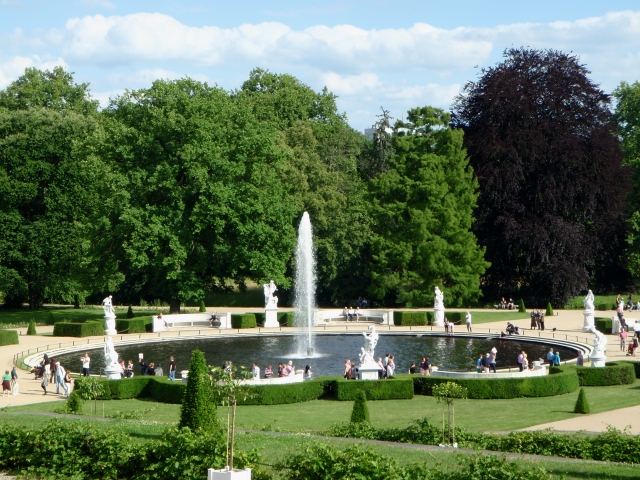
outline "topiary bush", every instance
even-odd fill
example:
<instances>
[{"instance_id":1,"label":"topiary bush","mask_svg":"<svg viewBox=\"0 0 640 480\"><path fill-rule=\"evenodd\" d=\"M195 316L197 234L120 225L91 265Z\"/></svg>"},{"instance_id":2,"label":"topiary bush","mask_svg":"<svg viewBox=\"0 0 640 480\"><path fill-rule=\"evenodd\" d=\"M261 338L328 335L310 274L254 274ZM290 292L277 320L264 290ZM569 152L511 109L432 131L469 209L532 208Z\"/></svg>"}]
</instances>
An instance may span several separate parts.
<instances>
[{"instance_id":1,"label":"topiary bush","mask_svg":"<svg viewBox=\"0 0 640 480\"><path fill-rule=\"evenodd\" d=\"M525 304L523 299L520 299L518 311L521 313L526 313L526 309Z\"/></svg>"},{"instance_id":2,"label":"topiary bush","mask_svg":"<svg viewBox=\"0 0 640 480\"><path fill-rule=\"evenodd\" d=\"M202 300L200 301L199 312L204 313L206 313L206 308L204 300Z\"/></svg>"},{"instance_id":3,"label":"topiary bush","mask_svg":"<svg viewBox=\"0 0 640 480\"><path fill-rule=\"evenodd\" d=\"M83 404L82 400L80 396L76 391L72 391L68 398L65 406L67 410L71 413L76 414L82 414L83 408Z\"/></svg>"},{"instance_id":4,"label":"topiary bush","mask_svg":"<svg viewBox=\"0 0 640 480\"><path fill-rule=\"evenodd\" d=\"M236 329L253 328L257 327L257 324L255 315L251 313L244 314L231 314L231 320L232 328Z\"/></svg>"},{"instance_id":5,"label":"topiary bush","mask_svg":"<svg viewBox=\"0 0 640 480\"><path fill-rule=\"evenodd\" d=\"M597 330L605 334L612 334L612 319L609 317L595 317L594 324Z\"/></svg>"},{"instance_id":6,"label":"topiary bush","mask_svg":"<svg viewBox=\"0 0 640 480\"><path fill-rule=\"evenodd\" d=\"M636 376L634 366L628 362L607 362L604 367L600 368L592 367L574 367L579 378L580 386L605 386L629 384L633 384Z\"/></svg>"},{"instance_id":7,"label":"topiary bush","mask_svg":"<svg viewBox=\"0 0 640 480\"><path fill-rule=\"evenodd\" d=\"M0 330L0 345L8 345L19 344L19 339L17 330Z\"/></svg>"},{"instance_id":8,"label":"topiary bush","mask_svg":"<svg viewBox=\"0 0 640 480\"><path fill-rule=\"evenodd\" d=\"M135 317L133 310L131 305L129 305L126 316L127 319L131 319Z\"/></svg>"},{"instance_id":9,"label":"topiary bush","mask_svg":"<svg viewBox=\"0 0 640 480\"><path fill-rule=\"evenodd\" d=\"M294 312L278 312L277 318L280 325L286 327L292 327L297 326L295 323L295 316Z\"/></svg>"},{"instance_id":10,"label":"topiary bush","mask_svg":"<svg viewBox=\"0 0 640 480\"><path fill-rule=\"evenodd\" d=\"M26 335L37 335L35 323L35 320L32 318L29 322L27 330Z\"/></svg>"},{"instance_id":11,"label":"topiary bush","mask_svg":"<svg viewBox=\"0 0 640 480\"><path fill-rule=\"evenodd\" d=\"M190 363L186 389L182 401L179 427L188 427L193 431L199 430L211 432L219 429L216 406L213 400L213 396L208 373L208 369L204 355L200 350L193 350Z\"/></svg>"},{"instance_id":12,"label":"topiary bush","mask_svg":"<svg viewBox=\"0 0 640 480\"><path fill-rule=\"evenodd\" d=\"M126 319L120 320L116 320L116 329L118 333L142 333L146 332L146 327L144 319L141 316L140 318Z\"/></svg>"},{"instance_id":13,"label":"topiary bush","mask_svg":"<svg viewBox=\"0 0 640 480\"><path fill-rule=\"evenodd\" d=\"M548 302L545 314L547 316L553 316L554 314L552 306L550 302Z\"/></svg>"},{"instance_id":14,"label":"topiary bush","mask_svg":"<svg viewBox=\"0 0 640 480\"><path fill-rule=\"evenodd\" d=\"M590 413L590 409L586 397L586 395L583 388L581 388L579 394L579 395L574 408L574 413L585 414Z\"/></svg>"},{"instance_id":15,"label":"topiary bush","mask_svg":"<svg viewBox=\"0 0 640 480\"><path fill-rule=\"evenodd\" d=\"M266 314L263 312L259 312L255 313L254 311L254 315L256 319L257 326L264 326L266 319Z\"/></svg>"},{"instance_id":16,"label":"topiary bush","mask_svg":"<svg viewBox=\"0 0 640 480\"><path fill-rule=\"evenodd\" d=\"M367 402L366 393L362 390L357 393L356 399L353 406L350 422L355 423L370 422L370 417Z\"/></svg>"},{"instance_id":17,"label":"topiary bush","mask_svg":"<svg viewBox=\"0 0 640 480\"><path fill-rule=\"evenodd\" d=\"M427 312L421 311L393 311L393 317L394 325L401 326L424 326L429 324Z\"/></svg>"},{"instance_id":18,"label":"topiary bush","mask_svg":"<svg viewBox=\"0 0 640 480\"><path fill-rule=\"evenodd\" d=\"M63 322L56 322L54 326L53 336L86 337L89 336L99 336L104 334L104 324L102 321L90 320L83 323Z\"/></svg>"}]
</instances>

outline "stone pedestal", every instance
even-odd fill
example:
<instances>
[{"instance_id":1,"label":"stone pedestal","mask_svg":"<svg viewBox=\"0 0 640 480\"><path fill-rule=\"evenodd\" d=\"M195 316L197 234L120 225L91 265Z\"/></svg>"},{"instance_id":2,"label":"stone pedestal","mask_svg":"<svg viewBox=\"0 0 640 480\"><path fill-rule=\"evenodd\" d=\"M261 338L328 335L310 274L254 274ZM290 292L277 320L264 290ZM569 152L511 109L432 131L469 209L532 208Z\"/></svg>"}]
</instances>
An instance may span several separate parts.
<instances>
[{"instance_id":1,"label":"stone pedestal","mask_svg":"<svg viewBox=\"0 0 640 480\"><path fill-rule=\"evenodd\" d=\"M361 380L379 380L379 366L375 363L367 363L359 365L359 374Z\"/></svg>"},{"instance_id":2,"label":"stone pedestal","mask_svg":"<svg viewBox=\"0 0 640 480\"><path fill-rule=\"evenodd\" d=\"M601 367L599 368L605 367L605 365L607 357L602 353L598 352L594 352L590 357L591 365L593 367Z\"/></svg>"},{"instance_id":3,"label":"stone pedestal","mask_svg":"<svg viewBox=\"0 0 640 480\"><path fill-rule=\"evenodd\" d=\"M220 470L208 469L208 475L207 480L251 480L251 469L247 468L242 470L236 469L231 470L228 466L224 469Z\"/></svg>"},{"instance_id":4,"label":"stone pedestal","mask_svg":"<svg viewBox=\"0 0 640 480\"><path fill-rule=\"evenodd\" d=\"M272 308L265 308L265 319L264 328L277 328L280 326L277 317L278 309L276 306L275 308L271 307Z\"/></svg>"},{"instance_id":5,"label":"stone pedestal","mask_svg":"<svg viewBox=\"0 0 640 480\"><path fill-rule=\"evenodd\" d=\"M119 364L115 364L105 368L105 374L108 380L120 380L122 377L122 373L123 373L122 369Z\"/></svg>"},{"instance_id":6,"label":"stone pedestal","mask_svg":"<svg viewBox=\"0 0 640 480\"><path fill-rule=\"evenodd\" d=\"M444 315L445 309L443 308L434 308L434 320L433 325L436 326L444 326Z\"/></svg>"},{"instance_id":7,"label":"stone pedestal","mask_svg":"<svg viewBox=\"0 0 640 480\"><path fill-rule=\"evenodd\" d=\"M115 327L116 323L116 316L113 314L109 315L105 315L104 317L105 321L105 332L104 330L105 335L111 336L113 335L117 335L117 332Z\"/></svg>"},{"instance_id":8,"label":"stone pedestal","mask_svg":"<svg viewBox=\"0 0 640 480\"><path fill-rule=\"evenodd\" d=\"M621 325L617 315L613 317L612 318L612 334L617 335L620 333Z\"/></svg>"},{"instance_id":9,"label":"stone pedestal","mask_svg":"<svg viewBox=\"0 0 640 480\"><path fill-rule=\"evenodd\" d=\"M591 330L594 326L594 314L595 314L593 310L584 310L583 312L584 320L583 329L582 327L583 332L587 332Z\"/></svg>"}]
</instances>

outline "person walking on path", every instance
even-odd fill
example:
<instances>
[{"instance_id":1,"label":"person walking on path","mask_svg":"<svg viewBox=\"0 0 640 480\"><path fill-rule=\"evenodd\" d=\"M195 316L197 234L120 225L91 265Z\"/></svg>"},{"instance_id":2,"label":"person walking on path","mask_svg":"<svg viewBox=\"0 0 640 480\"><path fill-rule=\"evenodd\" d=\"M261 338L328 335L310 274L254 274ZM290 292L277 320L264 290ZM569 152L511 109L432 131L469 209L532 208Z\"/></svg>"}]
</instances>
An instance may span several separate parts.
<instances>
[{"instance_id":1,"label":"person walking on path","mask_svg":"<svg viewBox=\"0 0 640 480\"><path fill-rule=\"evenodd\" d=\"M469 311L467 311L466 314L465 318L467 330L468 332L472 332L472 326L471 328L472 322L472 317Z\"/></svg>"},{"instance_id":2,"label":"person walking on path","mask_svg":"<svg viewBox=\"0 0 640 480\"><path fill-rule=\"evenodd\" d=\"M41 386L44 391L44 394L42 395L47 395L47 387L49 382L49 378L48 375L44 374L42 377Z\"/></svg>"},{"instance_id":3,"label":"person walking on path","mask_svg":"<svg viewBox=\"0 0 640 480\"><path fill-rule=\"evenodd\" d=\"M11 378L10 371L6 370L4 376L3 374L2 380L3 396L8 396L11 390Z\"/></svg>"},{"instance_id":4,"label":"person walking on path","mask_svg":"<svg viewBox=\"0 0 640 480\"><path fill-rule=\"evenodd\" d=\"M18 374L15 366L14 365L11 371L11 391L13 395L18 395L19 393Z\"/></svg>"},{"instance_id":5,"label":"person walking on path","mask_svg":"<svg viewBox=\"0 0 640 480\"><path fill-rule=\"evenodd\" d=\"M619 334L620 340L620 346L622 352L626 351L626 345L628 334L624 329L622 329Z\"/></svg>"},{"instance_id":6,"label":"person walking on path","mask_svg":"<svg viewBox=\"0 0 640 480\"><path fill-rule=\"evenodd\" d=\"M476 369L477 373L482 373L483 367L483 355L479 353L479 357L476 362Z\"/></svg>"},{"instance_id":7,"label":"person walking on path","mask_svg":"<svg viewBox=\"0 0 640 480\"><path fill-rule=\"evenodd\" d=\"M524 351L523 351L518 355L517 360L517 362L520 373L521 372L523 371L523 365L524 355Z\"/></svg>"},{"instance_id":8,"label":"person walking on path","mask_svg":"<svg viewBox=\"0 0 640 480\"><path fill-rule=\"evenodd\" d=\"M175 381L176 365L176 364L175 360L173 356L170 356L169 370L169 374L168 377L170 381Z\"/></svg>"},{"instance_id":9,"label":"person walking on path","mask_svg":"<svg viewBox=\"0 0 640 480\"><path fill-rule=\"evenodd\" d=\"M68 396L69 390L67 386L64 381L66 372L60 363L56 363L56 394L61 394L59 389L61 385L64 392L63 396Z\"/></svg>"},{"instance_id":10,"label":"person walking on path","mask_svg":"<svg viewBox=\"0 0 640 480\"><path fill-rule=\"evenodd\" d=\"M494 346L494 349L493 347L489 356L489 368L494 372L492 373L497 373L496 366L496 357L497 351Z\"/></svg>"},{"instance_id":11,"label":"person walking on path","mask_svg":"<svg viewBox=\"0 0 640 480\"><path fill-rule=\"evenodd\" d=\"M83 374L84 378L89 376L90 366L90 358L87 352L85 354L81 359L82 363Z\"/></svg>"}]
</instances>

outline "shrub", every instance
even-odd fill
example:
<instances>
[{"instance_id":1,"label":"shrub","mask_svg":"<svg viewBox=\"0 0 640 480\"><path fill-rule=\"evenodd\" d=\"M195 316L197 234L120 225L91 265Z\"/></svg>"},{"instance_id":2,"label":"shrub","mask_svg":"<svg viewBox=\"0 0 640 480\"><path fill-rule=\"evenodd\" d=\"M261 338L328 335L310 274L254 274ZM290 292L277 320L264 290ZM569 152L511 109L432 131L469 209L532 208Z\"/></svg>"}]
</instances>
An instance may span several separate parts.
<instances>
[{"instance_id":1,"label":"shrub","mask_svg":"<svg viewBox=\"0 0 640 480\"><path fill-rule=\"evenodd\" d=\"M55 336L81 337L94 336L99 336L104 334L104 325L102 321L91 320L83 323L61 322L55 322L53 334Z\"/></svg>"},{"instance_id":2,"label":"shrub","mask_svg":"<svg viewBox=\"0 0 640 480\"><path fill-rule=\"evenodd\" d=\"M551 369L550 375L537 377L519 378L500 378L500 374L487 375L487 378L455 379L456 383L467 389L468 398L475 399L507 399L523 397L541 397L557 395L573 392L579 387L579 381L574 368L562 369ZM423 376L412 376L416 393L431 395L433 386L441 383L445 383L452 380L443 377Z\"/></svg>"},{"instance_id":3,"label":"shrub","mask_svg":"<svg viewBox=\"0 0 640 480\"><path fill-rule=\"evenodd\" d=\"M632 362L620 361L620 363L628 363L634 367L635 373L636 378L640 378L640 362Z\"/></svg>"},{"instance_id":4,"label":"shrub","mask_svg":"<svg viewBox=\"0 0 640 480\"><path fill-rule=\"evenodd\" d=\"M545 314L547 316L553 316L554 314L552 306L550 302L548 302Z\"/></svg>"},{"instance_id":5,"label":"shrub","mask_svg":"<svg viewBox=\"0 0 640 480\"><path fill-rule=\"evenodd\" d=\"M323 381L314 380L291 384L255 386L248 389L249 395L245 398L238 398L238 405L274 405L304 402L319 399L325 392Z\"/></svg>"},{"instance_id":6,"label":"shrub","mask_svg":"<svg viewBox=\"0 0 640 480\"><path fill-rule=\"evenodd\" d=\"M429 324L427 316L427 312L421 311L394 311L393 316L394 324L400 326L423 326Z\"/></svg>"},{"instance_id":7,"label":"shrub","mask_svg":"<svg viewBox=\"0 0 640 480\"><path fill-rule=\"evenodd\" d=\"M37 335L35 324L35 320L32 318L29 322L27 330L26 335Z\"/></svg>"},{"instance_id":8,"label":"shrub","mask_svg":"<svg viewBox=\"0 0 640 480\"><path fill-rule=\"evenodd\" d=\"M579 378L580 386L605 386L629 384L633 384L636 376L634 366L628 362L607 362L603 368L589 367L574 367Z\"/></svg>"},{"instance_id":9,"label":"shrub","mask_svg":"<svg viewBox=\"0 0 640 480\"><path fill-rule=\"evenodd\" d=\"M135 317L133 310L131 305L129 305L126 316L127 319L131 319Z\"/></svg>"},{"instance_id":10,"label":"shrub","mask_svg":"<svg viewBox=\"0 0 640 480\"><path fill-rule=\"evenodd\" d=\"M140 318L126 319L120 320L116 320L116 329L118 333L144 333L146 330L145 320L141 317Z\"/></svg>"},{"instance_id":11,"label":"shrub","mask_svg":"<svg viewBox=\"0 0 640 480\"><path fill-rule=\"evenodd\" d=\"M612 319L607 317L595 317L594 324L597 330L605 334L612 334Z\"/></svg>"},{"instance_id":12,"label":"shrub","mask_svg":"<svg viewBox=\"0 0 640 480\"><path fill-rule=\"evenodd\" d=\"M367 402L366 393L360 390L357 395L353 407L350 421L353 423L369 422L370 420L369 411L367 406Z\"/></svg>"},{"instance_id":13,"label":"shrub","mask_svg":"<svg viewBox=\"0 0 640 480\"><path fill-rule=\"evenodd\" d=\"M203 352L197 350L193 350L189 368L189 372L186 389L182 401L180 423L180 427L188 427L193 430L214 431L218 429L217 412L211 389L207 366Z\"/></svg>"},{"instance_id":14,"label":"shrub","mask_svg":"<svg viewBox=\"0 0 640 480\"><path fill-rule=\"evenodd\" d=\"M521 313L526 313L526 309L525 304L523 299L520 299L518 311Z\"/></svg>"},{"instance_id":15,"label":"shrub","mask_svg":"<svg viewBox=\"0 0 640 480\"><path fill-rule=\"evenodd\" d=\"M586 397L586 395L583 388L581 388L579 394L579 395L574 408L574 413L585 414L590 413L590 409Z\"/></svg>"},{"instance_id":16,"label":"shrub","mask_svg":"<svg viewBox=\"0 0 640 480\"><path fill-rule=\"evenodd\" d=\"M200 301L199 312L204 313L206 312L206 308L204 300L202 300Z\"/></svg>"},{"instance_id":17,"label":"shrub","mask_svg":"<svg viewBox=\"0 0 640 480\"><path fill-rule=\"evenodd\" d=\"M56 323L56 319L53 314L53 312L49 311L49 313L45 322L47 326L48 325L53 325Z\"/></svg>"},{"instance_id":18,"label":"shrub","mask_svg":"<svg viewBox=\"0 0 640 480\"><path fill-rule=\"evenodd\" d=\"M173 382L164 377L147 377L151 379L148 389L150 397L159 402L171 404L181 404L183 400L186 389L186 384L181 382Z\"/></svg>"},{"instance_id":19,"label":"shrub","mask_svg":"<svg viewBox=\"0 0 640 480\"><path fill-rule=\"evenodd\" d=\"M385 380L371 381L357 381L341 379L335 381L334 388L336 399L342 401L354 401L362 390L366 393L367 399L372 400L405 399L411 399L414 395L413 380L407 376L404 378L393 378Z\"/></svg>"},{"instance_id":20,"label":"shrub","mask_svg":"<svg viewBox=\"0 0 640 480\"><path fill-rule=\"evenodd\" d=\"M231 314L231 320L232 328L236 329L253 328L257 327L256 318L254 314Z\"/></svg>"},{"instance_id":21,"label":"shrub","mask_svg":"<svg viewBox=\"0 0 640 480\"><path fill-rule=\"evenodd\" d=\"M283 326L288 327L292 327L296 326L295 321L295 316L294 312L278 312L277 318L280 325Z\"/></svg>"},{"instance_id":22,"label":"shrub","mask_svg":"<svg viewBox=\"0 0 640 480\"><path fill-rule=\"evenodd\" d=\"M263 312L257 312L259 313L254 313L254 315L256 319L257 326L264 326L266 319L266 314Z\"/></svg>"},{"instance_id":23,"label":"shrub","mask_svg":"<svg viewBox=\"0 0 640 480\"><path fill-rule=\"evenodd\" d=\"M82 399L77 391L72 391L67 400L65 407L70 413L77 414L82 414Z\"/></svg>"},{"instance_id":24,"label":"shrub","mask_svg":"<svg viewBox=\"0 0 640 480\"><path fill-rule=\"evenodd\" d=\"M18 334L16 330L0 330L0 345L8 345L19 344Z\"/></svg>"}]
</instances>

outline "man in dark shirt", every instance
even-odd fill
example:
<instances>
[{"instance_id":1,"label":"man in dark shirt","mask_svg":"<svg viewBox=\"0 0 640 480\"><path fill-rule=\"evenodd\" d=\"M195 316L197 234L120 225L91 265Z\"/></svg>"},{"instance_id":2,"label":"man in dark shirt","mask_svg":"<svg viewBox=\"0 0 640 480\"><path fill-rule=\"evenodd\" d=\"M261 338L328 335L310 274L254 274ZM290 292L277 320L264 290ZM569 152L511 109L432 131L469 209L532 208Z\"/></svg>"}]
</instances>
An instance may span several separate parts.
<instances>
[{"instance_id":1,"label":"man in dark shirt","mask_svg":"<svg viewBox=\"0 0 640 480\"><path fill-rule=\"evenodd\" d=\"M146 375L147 373L148 366L146 362L143 360L139 362L139 364L141 368L141 375Z\"/></svg>"},{"instance_id":2,"label":"man in dark shirt","mask_svg":"<svg viewBox=\"0 0 640 480\"><path fill-rule=\"evenodd\" d=\"M419 367L417 367L415 362L412 362L411 366L409 370L409 373L412 374L418 374L419 372Z\"/></svg>"},{"instance_id":3,"label":"man in dark shirt","mask_svg":"<svg viewBox=\"0 0 640 480\"><path fill-rule=\"evenodd\" d=\"M171 381L175 381L176 365L176 363L173 356L170 357L169 370L169 380Z\"/></svg>"}]
</instances>

